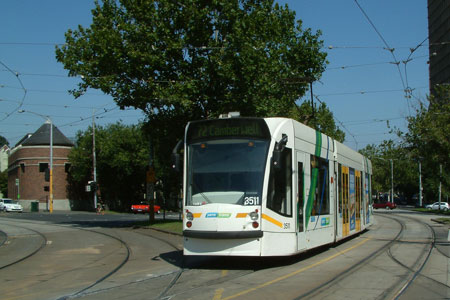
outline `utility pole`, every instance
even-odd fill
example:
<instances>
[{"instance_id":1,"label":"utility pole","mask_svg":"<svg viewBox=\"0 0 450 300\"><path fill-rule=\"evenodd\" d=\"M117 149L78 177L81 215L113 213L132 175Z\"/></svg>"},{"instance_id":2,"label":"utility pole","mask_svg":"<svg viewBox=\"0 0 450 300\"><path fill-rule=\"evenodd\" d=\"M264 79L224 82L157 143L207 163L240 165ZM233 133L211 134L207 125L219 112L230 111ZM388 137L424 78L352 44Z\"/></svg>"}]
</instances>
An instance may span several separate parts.
<instances>
[{"instance_id":1,"label":"utility pole","mask_svg":"<svg viewBox=\"0 0 450 300\"><path fill-rule=\"evenodd\" d=\"M441 199L442 183L442 164L440 164L440 169L439 184L439 211L441 208Z\"/></svg>"},{"instance_id":2,"label":"utility pole","mask_svg":"<svg viewBox=\"0 0 450 300\"><path fill-rule=\"evenodd\" d=\"M310 87L311 101L312 117L313 121L314 119L314 108L313 93L313 83L312 81L308 82L310 83Z\"/></svg>"},{"instance_id":3,"label":"utility pole","mask_svg":"<svg viewBox=\"0 0 450 300\"><path fill-rule=\"evenodd\" d=\"M94 187L96 187L93 192L94 192L94 209L97 209L97 189L98 185L97 185L96 166L96 157L95 138L95 119L94 115L95 113L95 109L93 109L92 121L93 135L93 181L95 182Z\"/></svg>"},{"instance_id":4,"label":"utility pole","mask_svg":"<svg viewBox=\"0 0 450 300\"><path fill-rule=\"evenodd\" d=\"M154 208L155 197L154 196L154 185L156 181L156 179L153 161L153 147L152 138L150 135L149 142L149 163L146 178L147 187L146 190L146 200L148 201L149 207L149 221L150 225L155 223Z\"/></svg>"},{"instance_id":5,"label":"utility pole","mask_svg":"<svg viewBox=\"0 0 450 300\"><path fill-rule=\"evenodd\" d=\"M422 207L422 186L421 169L421 162L419 159L419 206Z\"/></svg>"},{"instance_id":6,"label":"utility pole","mask_svg":"<svg viewBox=\"0 0 450 300\"><path fill-rule=\"evenodd\" d=\"M49 189L50 197L50 213L54 212L53 211L53 124L50 118L48 118L48 121L50 125L50 180L49 185L50 185Z\"/></svg>"},{"instance_id":7,"label":"utility pole","mask_svg":"<svg viewBox=\"0 0 450 300\"><path fill-rule=\"evenodd\" d=\"M393 176L393 159L390 159L391 171L391 203L394 203L394 193Z\"/></svg>"}]
</instances>

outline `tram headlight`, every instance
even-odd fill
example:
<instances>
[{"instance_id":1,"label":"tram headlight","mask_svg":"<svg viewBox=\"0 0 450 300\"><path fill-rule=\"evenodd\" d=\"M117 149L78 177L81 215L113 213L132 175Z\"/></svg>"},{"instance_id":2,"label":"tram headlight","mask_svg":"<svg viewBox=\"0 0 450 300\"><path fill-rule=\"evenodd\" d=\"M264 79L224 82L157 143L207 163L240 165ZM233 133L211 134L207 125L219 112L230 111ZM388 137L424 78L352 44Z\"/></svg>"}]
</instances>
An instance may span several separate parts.
<instances>
[{"instance_id":1,"label":"tram headlight","mask_svg":"<svg viewBox=\"0 0 450 300\"><path fill-rule=\"evenodd\" d=\"M190 228L191 228L192 224L191 220L190 222L189 220L186 224L187 227Z\"/></svg>"},{"instance_id":2,"label":"tram headlight","mask_svg":"<svg viewBox=\"0 0 450 300\"><path fill-rule=\"evenodd\" d=\"M188 221L192 221L194 218L193 214L191 212L187 211L186 214L186 218Z\"/></svg>"},{"instance_id":3,"label":"tram headlight","mask_svg":"<svg viewBox=\"0 0 450 300\"><path fill-rule=\"evenodd\" d=\"M257 209L256 211L249 213L249 215L251 219L251 220L255 221L258 220L259 216L258 211Z\"/></svg>"}]
</instances>

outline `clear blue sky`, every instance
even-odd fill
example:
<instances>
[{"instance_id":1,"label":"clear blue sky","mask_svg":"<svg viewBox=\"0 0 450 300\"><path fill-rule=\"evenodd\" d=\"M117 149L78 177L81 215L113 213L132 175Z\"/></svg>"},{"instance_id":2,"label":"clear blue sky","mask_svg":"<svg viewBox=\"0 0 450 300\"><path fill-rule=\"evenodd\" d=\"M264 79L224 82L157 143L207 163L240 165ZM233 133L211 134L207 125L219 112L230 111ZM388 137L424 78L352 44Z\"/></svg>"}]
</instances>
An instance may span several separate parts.
<instances>
[{"instance_id":1,"label":"clear blue sky","mask_svg":"<svg viewBox=\"0 0 450 300\"><path fill-rule=\"evenodd\" d=\"M419 100L424 101L429 90L428 69L428 39L410 55L412 51L428 37L427 5L425 0L357 0L382 37L377 34L354 0L276 0L281 4L287 4L303 22L303 27L321 31L329 64L320 81L313 84L313 93L331 109L340 127L345 127L346 139L345 144L354 149L360 149L369 144L378 144L385 139L398 139L389 133L386 122L401 129L406 129L406 117L413 114ZM64 33L70 28L75 28L80 24L86 27L91 23L91 11L94 1L82 0L63 1L59 0L18 0L1 2L0 9L0 133L13 145L27 133L36 131L45 120L41 117L28 113L11 113L22 103L21 109L49 116L57 127L68 137L74 137L78 130L84 130L91 125L93 110L97 116L95 120L97 124L103 125L121 120L126 124L133 124L143 119L143 115L138 111L132 109L120 111L109 96L103 95L101 91L93 90L76 100L66 91L75 88L78 79L66 77L67 72L55 59L55 45L64 43ZM405 98L405 86L413 90L411 99ZM387 50L382 38L393 51L394 56ZM310 100L309 93L298 102ZM409 56L412 60L406 63L406 71L404 62ZM400 62L398 68L394 61Z\"/></svg>"}]
</instances>

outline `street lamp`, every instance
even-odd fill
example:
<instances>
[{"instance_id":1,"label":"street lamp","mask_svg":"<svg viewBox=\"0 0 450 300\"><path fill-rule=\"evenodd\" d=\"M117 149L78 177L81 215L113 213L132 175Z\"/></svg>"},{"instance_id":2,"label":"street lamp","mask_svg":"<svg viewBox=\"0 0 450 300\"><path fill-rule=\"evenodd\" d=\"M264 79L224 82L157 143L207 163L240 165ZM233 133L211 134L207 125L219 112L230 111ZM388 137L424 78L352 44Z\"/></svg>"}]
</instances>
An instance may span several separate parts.
<instances>
[{"instance_id":1,"label":"street lamp","mask_svg":"<svg viewBox=\"0 0 450 300\"><path fill-rule=\"evenodd\" d=\"M20 113L24 113L24 112L33 114L41 117L45 119L46 123L50 125L50 164L49 171L50 175L49 182L49 190L50 196L49 212L52 213L53 211L53 125L52 121L49 116L47 116L37 113L30 111L22 110L17 111Z\"/></svg>"}]
</instances>

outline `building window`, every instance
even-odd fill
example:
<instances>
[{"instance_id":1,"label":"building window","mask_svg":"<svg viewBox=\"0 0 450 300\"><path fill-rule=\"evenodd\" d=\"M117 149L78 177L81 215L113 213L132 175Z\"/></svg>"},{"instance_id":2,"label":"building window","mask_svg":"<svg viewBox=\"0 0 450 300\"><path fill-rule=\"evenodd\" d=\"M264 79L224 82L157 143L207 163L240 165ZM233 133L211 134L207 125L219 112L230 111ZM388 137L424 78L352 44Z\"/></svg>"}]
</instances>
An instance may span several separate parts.
<instances>
[{"instance_id":1,"label":"building window","mask_svg":"<svg viewBox=\"0 0 450 300\"><path fill-rule=\"evenodd\" d=\"M39 172L45 172L45 170L49 168L49 164L47 163L39 163Z\"/></svg>"}]
</instances>

